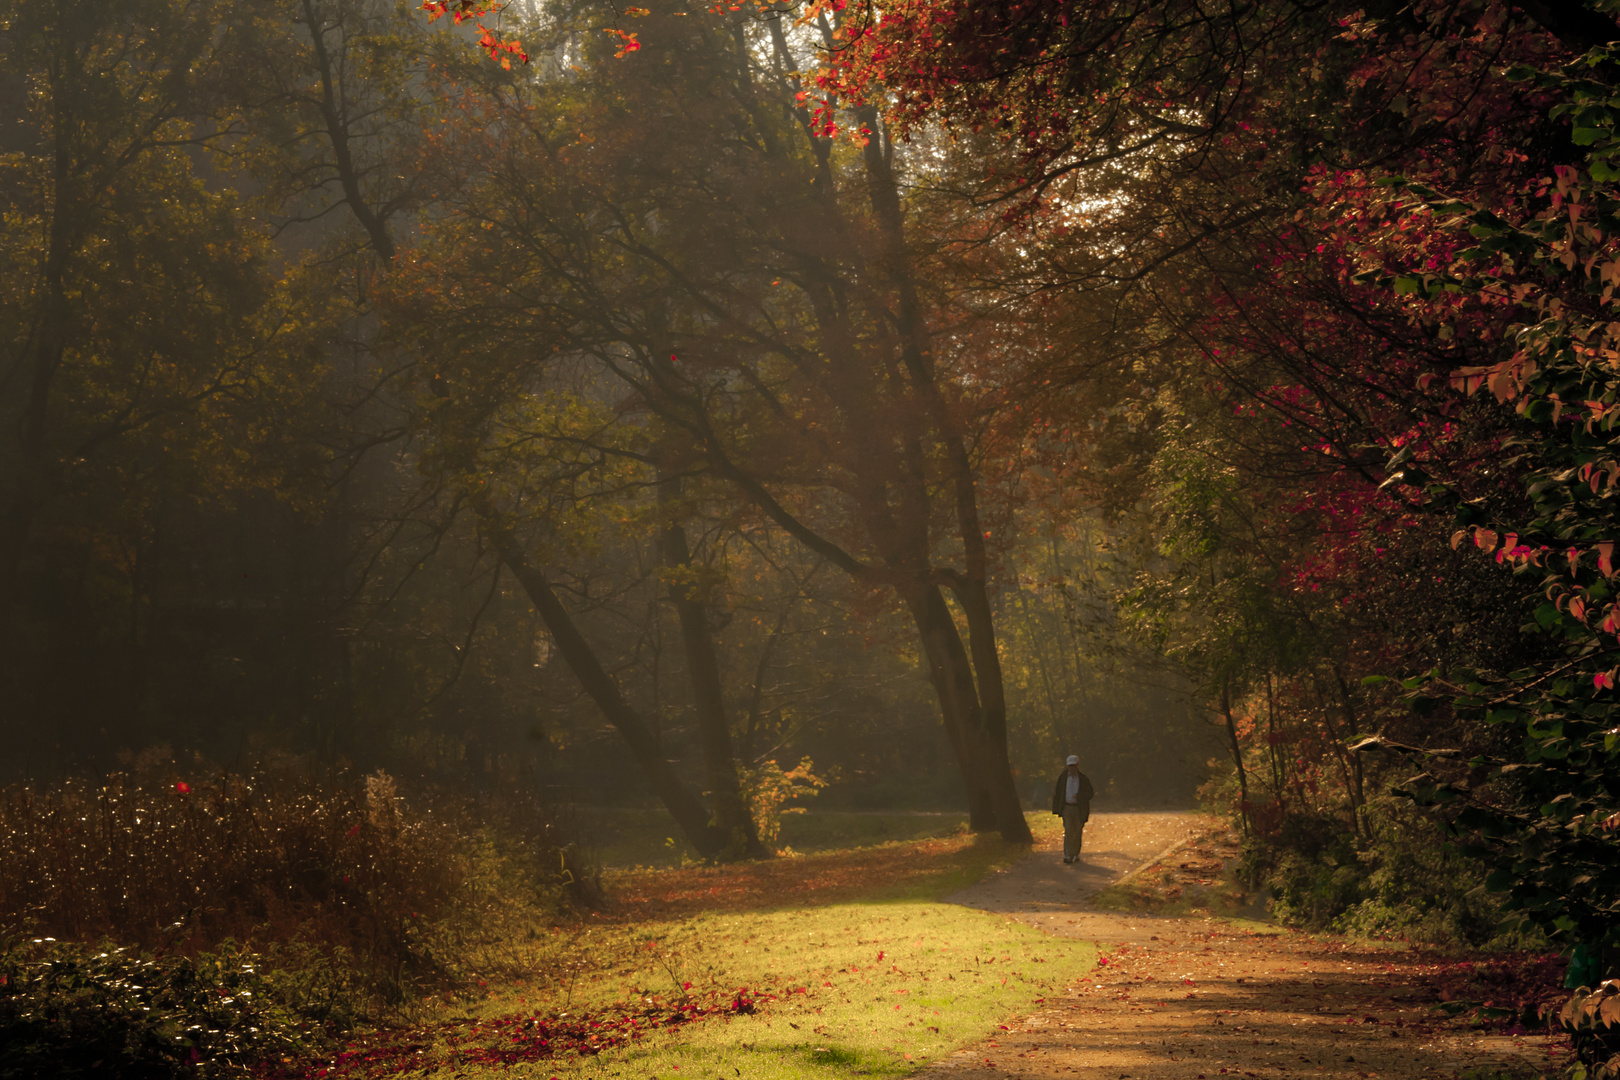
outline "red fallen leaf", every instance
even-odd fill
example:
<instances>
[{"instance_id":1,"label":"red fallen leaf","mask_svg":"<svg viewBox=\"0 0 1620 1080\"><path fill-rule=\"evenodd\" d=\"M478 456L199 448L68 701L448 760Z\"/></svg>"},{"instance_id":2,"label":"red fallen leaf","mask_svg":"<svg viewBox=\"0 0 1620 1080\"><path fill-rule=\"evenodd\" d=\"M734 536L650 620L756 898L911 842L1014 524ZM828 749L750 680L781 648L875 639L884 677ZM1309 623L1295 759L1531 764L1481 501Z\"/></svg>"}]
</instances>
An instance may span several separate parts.
<instances>
[{"instance_id":1,"label":"red fallen leaf","mask_svg":"<svg viewBox=\"0 0 1620 1080\"><path fill-rule=\"evenodd\" d=\"M880 962L885 958L885 954L881 949L877 955L877 961Z\"/></svg>"},{"instance_id":2,"label":"red fallen leaf","mask_svg":"<svg viewBox=\"0 0 1620 1080\"><path fill-rule=\"evenodd\" d=\"M346 836L351 838L357 836L361 829L360 823L357 823L346 832Z\"/></svg>"},{"instance_id":3,"label":"red fallen leaf","mask_svg":"<svg viewBox=\"0 0 1620 1080\"><path fill-rule=\"evenodd\" d=\"M183 781L178 781L175 785L175 789L178 794L183 795L189 794L192 791L190 785Z\"/></svg>"}]
</instances>

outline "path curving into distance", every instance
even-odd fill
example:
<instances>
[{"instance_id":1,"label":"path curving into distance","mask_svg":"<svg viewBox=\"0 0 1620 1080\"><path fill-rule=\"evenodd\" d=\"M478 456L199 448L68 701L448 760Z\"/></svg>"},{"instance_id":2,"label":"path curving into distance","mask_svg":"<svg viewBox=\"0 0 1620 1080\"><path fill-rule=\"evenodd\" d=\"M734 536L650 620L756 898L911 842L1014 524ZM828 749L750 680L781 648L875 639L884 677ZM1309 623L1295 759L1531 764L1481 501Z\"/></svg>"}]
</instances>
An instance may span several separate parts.
<instances>
[{"instance_id":1,"label":"path curving into distance","mask_svg":"<svg viewBox=\"0 0 1620 1080\"><path fill-rule=\"evenodd\" d=\"M1063 865L1059 840L1048 840L1024 860L948 898L952 902L1018 919L1055 935L1094 940L1106 961L1059 999L1048 999L1031 1015L1010 1020L1000 1035L921 1070L924 1080L965 1080L970 1077L1036 1080L1270 1080L1305 1078L1333 1080L1445 1080L1468 1068L1536 1075L1552 1071L1561 1059L1561 1044L1542 1036L1492 1036L1469 1030L1432 1007L1433 992L1419 975L1435 959L1398 944L1357 942L1214 918L1120 914L1089 909L1086 901L1110 882L1169 858L1213 820L1195 813L1146 812L1093 815L1079 866Z\"/></svg>"}]
</instances>

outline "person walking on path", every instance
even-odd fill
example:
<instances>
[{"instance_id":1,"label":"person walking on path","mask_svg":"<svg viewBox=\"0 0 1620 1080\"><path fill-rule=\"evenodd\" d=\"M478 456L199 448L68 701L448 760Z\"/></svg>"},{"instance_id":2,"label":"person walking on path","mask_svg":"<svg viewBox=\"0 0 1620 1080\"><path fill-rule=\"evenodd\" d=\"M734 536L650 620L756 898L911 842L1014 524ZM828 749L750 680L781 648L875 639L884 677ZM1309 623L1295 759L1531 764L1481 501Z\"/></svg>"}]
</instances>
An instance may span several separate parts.
<instances>
[{"instance_id":1,"label":"person walking on path","mask_svg":"<svg viewBox=\"0 0 1620 1080\"><path fill-rule=\"evenodd\" d=\"M1082 845L1082 831L1089 817L1089 804L1094 795L1094 789L1088 777L1079 770L1079 756L1070 754L1067 759L1065 771L1058 776L1054 786L1052 801L1052 813L1064 820L1064 864L1071 864L1078 861Z\"/></svg>"}]
</instances>

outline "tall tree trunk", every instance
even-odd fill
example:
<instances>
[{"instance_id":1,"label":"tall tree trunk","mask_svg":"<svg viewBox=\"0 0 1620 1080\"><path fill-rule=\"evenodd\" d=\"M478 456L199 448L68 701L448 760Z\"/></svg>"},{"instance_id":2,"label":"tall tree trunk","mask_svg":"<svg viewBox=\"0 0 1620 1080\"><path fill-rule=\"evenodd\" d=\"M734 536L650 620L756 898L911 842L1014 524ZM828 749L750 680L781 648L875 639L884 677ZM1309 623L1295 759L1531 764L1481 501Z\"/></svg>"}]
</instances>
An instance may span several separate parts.
<instances>
[{"instance_id":1,"label":"tall tree trunk","mask_svg":"<svg viewBox=\"0 0 1620 1080\"><path fill-rule=\"evenodd\" d=\"M946 718L954 719L958 734L953 743L969 796L970 824L976 831L996 830L1011 843L1032 843L1032 838L1011 773L1006 747L1005 726L997 727L980 700L968 654L944 597L937 586L927 585L910 591L906 601L923 643L930 670L930 677Z\"/></svg>"},{"instance_id":2,"label":"tall tree trunk","mask_svg":"<svg viewBox=\"0 0 1620 1080\"><path fill-rule=\"evenodd\" d=\"M1350 806L1353 831L1359 841L1362 836L1362 822L1349 759L1354 755L1348 753L1344 742L1331 716L1332 706L1323 705L1323 722L1345 785L1346 793Z\"/></svg>"},{"instance_id":3,"label":"tall tree trunk","mask_svg":"<svg viewBox=\"0 0 1620 1080\"><path fill-rule=\"evenodd\" d=\"M968 577L953 590L967 617L972 664L977 684L979 709L973 730L979 741L983 764L999 831L1005 840L1015 843L1033 844L1033 837L1026 820L1013 776L1008 745L1007 718L1003 676L996 644L993 614L983 578Z\"/></svg>"},{"instance_id":4,"label":"tall tree trunk","mask_svg":"<svg viewBox=\"0 0 1620 1080\"><path fill-rule=\"evenodd\" d=\"M1366 818L1366 803L1363 768L1360 755L1349 751L1335 734L1341 755L1348 759L1347 787L1359 835L1370 836L1371 824ZM1352 702L1349 689L1340 667L1336 664L1333 670L1341 705L1343 709L1348 733L1354 734L1356 726L1356 715Z\"/></svg>"},{"instance_id":5,"label":"tall tree trunk","mask_svg":"<svg viewBox=\"0 0 1620 1080\"><path fill-rule=\"evenodd\" d=\"M954 497L958 532L965 554L965 570L953 578L952 589L967 618L974 708L968 712L968 728L999 831L1010 842L1033 843L1011 773L1004 686L988 589L988 557L977 504L975 479L964 433L940 386L905 235L904 216L885 128L874 108L857 110L858 121L869 134L863 156L870 200L883 239L879 263L896 294L901 361L945 451L946 466Z\"/></svg>"},{"instance_id":6,"label":"tall tree trunk","mask_svg":"<svg viewBox=\"0 0 1620 1080\"><path fill-rule=\"evenodd\" d=\"M805 134L814 175L815 241L800 251L801 286L811 304L819 342L814 350L789 350L787 358L841 415L839 426L852 443L848 464L863 530L886 566L867 565L797 518L771 494L764 483L726 455L726 441L713 431L702 394L682 399L687 377L665 368L658 348L647 358L649 406L694 436L717 475L731 482L799 542L859 579L897 588L918 626L946 730L963 776L973 828L998 830L1011 841L1031 841L1010 769L1002 679L985 581L984 539L978 525L973 473L965 439L935 380L923 310L905 247L898 189L874 112L866 125L874 134L866 156L869 194L879 230L876 274L867 275L864 250L872 229L852 225L840 208L830 140L816 136L811 112L801 99L792 109ZM933 517L934 447L946 448L947 476L967 557L965 572L943 571L929 563L929 534ZM791 50L778 18L767 21L785 84L798 87ZM936 582L949 577L969 622L965 644ZM853 327L851 311L860 308L876 316L871 327ZM803 167L771 146L765 152L785 170ZM871 291L867 305L853 303L851 289ZM738 83L738 93L750 98L754 85L746 80ZM833 32L824 15L816 23L828 36Z\"/></svg>"},{"instance_id":7,"label":"tall tree trunk","mask_svg":"<svg viewBox=\"0 0 1620 1080\"><path fill-rule=\"evenodd\" d=\"M1274 796L1280 808L1285 799L1286 770L1282 762L1279 744L1279 737L1276 727L1276 713L1274 683L1272 675L1269 671L1266 676L1267 694L1267 738Z\"/></svg>"},{"instance_id":8,"label":"tall tree trunk","mask_svg":"<svg viewBox=\"0 0 1620 1080\"><path fill-rule=\"evenodd\" d=\"M624 699L615 681L605 670L541 570L530 564L499 513L479 499L473 502L483 531L500 557L525 590L548 629L558 651L590 697L627 742L646 779L699 854L709 859L724 854L732 837L710 823L710 815L700 798L681 781L661 754L656 737L642 718Z\"/></svg>"},{"instance_id":9,"label":"tall tree trunk","mask_svg":"<svg viewBox=\"0 0 1620 1080\"><path fill-rule=\"evenodd\" d=\"M694 570L685 526L675 515L680 513L680 478L662 475L658 482L658 498L667 517L660 531L660 550L666 566L680 570L680 576L669 585L669 597L678 614L686 665L696 711L715 825L731 838L730 845L754 858L768 857L770 853L760 841L754 819L741 793L723 692L723 685L703 590L690 579Z\"/></svg>"},{"instance_id":10,"label":"tall tree trunk","mask_svg":"<svg viewBox=\"0 0 1620 1080\"><path fill-rule=\"evenodd\" d=\"M1240 814L1245 836L1251 835L1250 802L1247 775L1242 755L1242 749L1232 713L1230 694L1230 680L1225 680L1222 685L1221 696L1221 704L1228 736L1240 787Z\"/></svg>"}]
</instances>

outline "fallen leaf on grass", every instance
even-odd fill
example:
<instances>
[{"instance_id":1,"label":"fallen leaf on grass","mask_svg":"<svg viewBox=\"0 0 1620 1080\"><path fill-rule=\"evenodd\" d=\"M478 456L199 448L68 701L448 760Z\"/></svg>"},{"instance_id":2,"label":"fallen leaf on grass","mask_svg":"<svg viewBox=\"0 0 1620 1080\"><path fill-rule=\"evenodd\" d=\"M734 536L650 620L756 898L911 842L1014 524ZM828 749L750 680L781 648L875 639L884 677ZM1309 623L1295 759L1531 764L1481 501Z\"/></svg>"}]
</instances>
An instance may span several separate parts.
<instances>
[{"instance_id":1,"label":"fallen leaf on grass","mask_svg":"<svg viewBox=\"0 0 1620 1080\"><path fill-rule=\"evenodd\" d=\"M643 997L636 1007L611 1006L582 1015L522 1013L479 1019L464 1018L424 1027L379 1032L356 1041L329 1059L293 1063L277 1062L256 1072L257 1080L310 1080L332 1078L363 1080L426 1068L478 1066L510 1068L514 1064L560 1057L588 1057L642 1038L649 1032L670 1029L717 1017L754 1014L760 1004L779 1000L773 993L747 988L736 991L686 995L675 1004L653 996Z\"/></svg>"}]
</instances>

